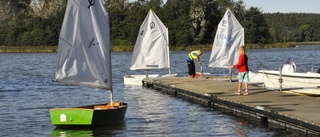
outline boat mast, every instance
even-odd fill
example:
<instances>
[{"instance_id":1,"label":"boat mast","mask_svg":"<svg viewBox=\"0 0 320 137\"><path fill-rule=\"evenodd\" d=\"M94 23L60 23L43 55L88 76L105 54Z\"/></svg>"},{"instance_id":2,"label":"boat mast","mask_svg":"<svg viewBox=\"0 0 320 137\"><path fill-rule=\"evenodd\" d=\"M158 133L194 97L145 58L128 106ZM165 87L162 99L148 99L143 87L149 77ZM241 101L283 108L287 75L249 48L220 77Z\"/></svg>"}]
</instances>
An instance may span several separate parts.
<instances>
[{"instance_id":1,"label":"boat mast","mask_svg":"<svg viewBox=\"0 0 320 137\"><path fill-rule=\"evenodd\" d=\"M110 98L111 106L113 106L113 93L112 89L108 91L110 92Z\"/></svg>"}]
</instances>

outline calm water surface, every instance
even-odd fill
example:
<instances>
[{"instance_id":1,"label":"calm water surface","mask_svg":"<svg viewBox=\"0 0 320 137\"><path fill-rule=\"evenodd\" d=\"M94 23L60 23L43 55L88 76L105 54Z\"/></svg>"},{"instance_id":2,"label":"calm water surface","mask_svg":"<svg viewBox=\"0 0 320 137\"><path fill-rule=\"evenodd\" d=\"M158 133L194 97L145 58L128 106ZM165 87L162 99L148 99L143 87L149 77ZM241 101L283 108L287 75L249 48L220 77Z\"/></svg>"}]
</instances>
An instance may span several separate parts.
<instances>
[{"instance_id":1,"label":"calm water surface","mask_svg":"<svg viewBox=\"0 0 320 137\"><path fill-rule=\"evenodd\" d=\"M123 85L123 77L126 73L135 74L145 73L142 71L129 71L129 67L131 58L131 52L112 52L113 75L114 99L129 103L125 121L123 124L113 127L81 129L56 129L51 123L49 113L49 108L64 107L70 107L100 103L104 103L109 101L109 95L107 91L83 87L71 86L53 82L56 59L56 53L0 53L0 122L0 137L11 136L17 137L36 136L70 136L74 137L83 136L190 136L237 136L235 137L254 136L266 137L273 136L295 136L299 133L286 132L281 128L268 127L260 124L253 120L249 120L226 114L219 111L213 111L208 108L168 95L164 94L139 86L127 86ZM261 69L278 69L285 61L287 57L291 57L296 64L299 72L311 71L311 68L318 69L320 65L320 46L303 46L299 48L279 49L260 49L248 50L249 64L250 69L255 72ZM181 76L187 76L187 68L185 57L188 51L175 51L171 53L171 72L176 73ZM228 70L214 68L204 67L204 72L228 74ZM211 51L204 51L202 59L204 66L207 66ZM165 70L159 71L152 71L149 73L169 73Z\"/></svg>"}]
</instances>

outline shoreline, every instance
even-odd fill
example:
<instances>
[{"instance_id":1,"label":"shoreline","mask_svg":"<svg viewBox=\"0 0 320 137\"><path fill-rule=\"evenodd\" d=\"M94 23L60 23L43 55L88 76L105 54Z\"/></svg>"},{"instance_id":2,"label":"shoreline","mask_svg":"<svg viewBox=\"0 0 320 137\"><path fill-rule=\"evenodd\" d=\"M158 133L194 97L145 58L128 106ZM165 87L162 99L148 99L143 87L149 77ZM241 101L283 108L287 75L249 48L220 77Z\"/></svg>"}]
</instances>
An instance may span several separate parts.
<instances>
[{"instance_id":1,"label":"shoreline","mask_svg":"<svg viewBox=\"0 0 320 137\"><path fill-rule=\"evenodd\" d=\"M0 46L0 53L53 53L58 51L58 46ZM320 46L320 42L289 42L288 43L284 43L264 44L246 44L248 50L249 49L258 49L277 48L293 48L302 46L311 45ZM170 50L173 51L194 50L195 49L207 50L211 50L212 49L212 45L190 45L185 47L181 46L170 47ZM111 49L112 52L128 52L133 51L134 46L112 46Z\"/></svg>"}]
</instances>

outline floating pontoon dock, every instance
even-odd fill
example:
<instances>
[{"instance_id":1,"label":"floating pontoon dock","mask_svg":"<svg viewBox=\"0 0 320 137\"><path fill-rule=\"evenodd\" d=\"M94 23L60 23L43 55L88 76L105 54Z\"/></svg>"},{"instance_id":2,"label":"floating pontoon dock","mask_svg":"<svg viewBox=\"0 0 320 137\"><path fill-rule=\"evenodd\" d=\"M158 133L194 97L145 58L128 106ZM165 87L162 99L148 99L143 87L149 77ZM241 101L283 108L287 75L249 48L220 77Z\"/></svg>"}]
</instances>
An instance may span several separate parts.
<instances>
[{"instance_id":1,"label":"floating pontoon dock","mask_svg":"<svg viewBox=\"0 0 320 137\"><path fill-rule=\"evenodd\" d=\"M160 92L168 93L174 96L189 100L190 101L211 107L214 109L218 108L227 109L237 113L241 112L243 114L253 115L265 123L273 122L277 123L286 128L292 127L293 129L297 129L311 135L312 134L320 135L320 97L312 97L304 95L292 94L275 90L269 90L259 86L249 85L249 95L237 95L234 93L237 88L237 82L230 82L229 78L217 77L196 78L180 77L171 77L167 78L163 77L160 78L155 78L143 79L143 85L146 87L155 89Z\"/></svg>"}]
</instances>

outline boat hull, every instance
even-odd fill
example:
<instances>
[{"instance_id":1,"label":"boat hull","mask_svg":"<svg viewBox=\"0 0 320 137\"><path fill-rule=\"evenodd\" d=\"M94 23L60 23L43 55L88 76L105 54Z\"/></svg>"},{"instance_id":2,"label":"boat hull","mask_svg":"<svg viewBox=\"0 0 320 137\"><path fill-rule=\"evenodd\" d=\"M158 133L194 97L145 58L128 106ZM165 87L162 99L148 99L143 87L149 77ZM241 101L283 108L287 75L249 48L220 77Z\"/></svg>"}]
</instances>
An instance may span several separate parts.
<instances>
[{"instance_id":1,"label":"boat hull","mask_svg":"<svg viewBox=\"0 0 320 137\"><path fill-rule=\"evenodd\" d=\"M105 104L100 104L84 106L71 108L60 108L50 109L50 115L52 124L56 126L107 126L116 125L122 123L124 120L126 112L128 106L127 103L119 102L114 102L114 104L112 107L109 103Z\"/></svg>"},{"instance_id":2,"label":"boat hull","mask_svg":"<svg viewBox=\"0 0 320 137\"><path fill-rule=\"evenodd\" d=\"M124 79L124 84L127 85L141 85L141 86L143 85L143 81L142 81L145 77L146 79L146 75L126 75L122 78ZM169 74L161 75L161 76L158 74L148 74L148 78L163 77L175 77L178 75L176 74Z\"/></svg>"},{"instance_id":3,"label":"boat hull","mask_svg":"<svg viewBox=\"0 0 320 137\"><path fill-rule=\"evenodd\" d=\"M282 88L285 89L290 89L309 88L319 88L320 86L320 74L318 73L310 72L306 73L290 72L283 72L282 75L282 80L283 80L282 84ZM280 85L279 80L279 71L267 70L261 70L257 73L262 77L265 87L271 89L279 89Z\"/></svg>"},{"instance_id":4,"label":"boat hull","mask_svg":"<svg viewBox=\"0 0 320 137\"><path fill-rule=\"evenodd\" d=\"M143 83L142 80L147 77L145 76L147 75L125 75L124 78L124 84L127 85L141 85L142 87ZM150 78L159 77L159 74L148 74L149 79Z\"/></svg>"}]
</instances>

